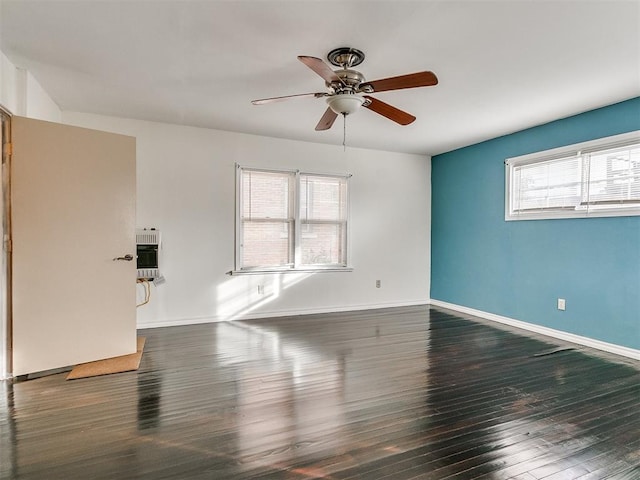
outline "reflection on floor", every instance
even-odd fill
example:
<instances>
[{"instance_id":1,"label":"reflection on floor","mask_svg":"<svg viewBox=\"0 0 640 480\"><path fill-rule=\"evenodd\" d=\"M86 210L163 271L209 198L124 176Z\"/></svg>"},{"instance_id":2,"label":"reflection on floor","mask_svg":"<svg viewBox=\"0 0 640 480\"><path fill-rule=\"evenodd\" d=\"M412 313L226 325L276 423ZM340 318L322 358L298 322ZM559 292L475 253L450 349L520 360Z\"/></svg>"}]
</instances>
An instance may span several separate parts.
<instances>
[{"instance_id":1,"label":"reflection on floor","mask_svg":"<svg viewBox=\"0 0 640 480\"><path fill-rule=\"evenodd\" d=\"M66 382L63 373L2 387L0 405L0 478L47 479L336 479L569 479L640 478L640 372L637 363L578 347L560 349L551 339L492 325L447 310L423 306L143 330L148 342L139 371Z\"/></svg>"}]
</instances>

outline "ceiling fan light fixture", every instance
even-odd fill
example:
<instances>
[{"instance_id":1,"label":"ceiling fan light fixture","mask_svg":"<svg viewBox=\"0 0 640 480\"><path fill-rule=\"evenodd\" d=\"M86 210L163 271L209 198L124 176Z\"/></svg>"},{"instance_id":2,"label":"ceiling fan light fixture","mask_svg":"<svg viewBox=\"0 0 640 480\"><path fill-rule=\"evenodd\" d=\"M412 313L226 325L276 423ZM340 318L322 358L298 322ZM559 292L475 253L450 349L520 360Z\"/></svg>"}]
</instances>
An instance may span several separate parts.
<instances>
[{"instance_id":1,"label":"ceiling fan light fixture","mask_svg":"<svg viewBox=\"0 0 640 480\"><path fill-rule=\"evenodd\" d=\"M365 98L356 94L339 94L327 98L327 103L331 109L337 114L349 115L358 110L363 104L365 102Z\"/></svg>"},{"instance_id":2,"label":"ceiling fan light fixture","mask_svg":"<svg viewBox=\"0 0 640 480\"><path fill-rule=\"evenodd\" d=\"M325 81L326 92L321 92L275 97L253 100L252 104L257 105L295 98L308 97L325 98L328 106L316 127L316 131L324 131L330 129L339 115L348 116L363 107L400 125L408 125L416 120L416 117L408 113L370 96L370 94L388 91L438 85L438 79L432 71L424 71L380 79L372 81L367 81L362 73L352 68L363 62L365 56L362 51L349 47L343 47L332 50L327 57L330 64L341 68L335 70L321 59L313 56L301 55L296 58Z\"/></svg>"}]
</instances>

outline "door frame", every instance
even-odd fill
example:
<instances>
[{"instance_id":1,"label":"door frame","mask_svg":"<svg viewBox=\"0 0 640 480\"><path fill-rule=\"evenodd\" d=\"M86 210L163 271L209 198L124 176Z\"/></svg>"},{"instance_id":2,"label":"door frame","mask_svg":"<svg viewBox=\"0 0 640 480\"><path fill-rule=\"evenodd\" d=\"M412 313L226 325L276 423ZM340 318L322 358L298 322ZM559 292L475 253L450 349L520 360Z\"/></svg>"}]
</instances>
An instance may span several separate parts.
<instances>
[{"instance_id":1,"label":"door frame","mask_svg":"<svg viewBox=\"0 0 640 480\"><path fill-rule=\"evenodd\" d=\"M12 265L11 260L11 164L12 151L11 134L11 113L0 105L1 150L2 155L1 166L0 207L0 318L0 381L12 379L12 313L11 303L12 299L11 282Z\"/></svg>"}]
</instances>

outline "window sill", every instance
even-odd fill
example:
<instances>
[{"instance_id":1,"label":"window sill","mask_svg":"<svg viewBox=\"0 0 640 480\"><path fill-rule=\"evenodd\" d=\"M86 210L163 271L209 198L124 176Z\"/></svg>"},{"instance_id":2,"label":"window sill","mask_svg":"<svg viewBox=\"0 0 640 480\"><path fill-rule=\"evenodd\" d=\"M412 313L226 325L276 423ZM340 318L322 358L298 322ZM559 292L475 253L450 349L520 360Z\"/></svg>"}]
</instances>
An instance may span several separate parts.
<instances>
[{"instance_id":1,"label":"window sill","mask_svg":"<svg viewBox=\"0 0 640 480\"><path fill-rule=\"evenodd\" d=\"M270 274L284 274L307 273L320 273L351 272L355 269L352 267L329 267L321 268L323 267L314 268L311 267L307 268L300 268L292 269L294 268L282 269L261 269L239 270L232 270L226 273L231 276L240 275Z\"/></svg>"},{"instance_id":2,"label":"window sill","mask_svg":"<svg viewBox=\"0 0 640 480\"><path fill-rule=\"evenodd\" d=\"M625 209L608 209L592 210L588 212L583 210L563 210L530 212L521 214L513 213L505 215L505 221L543 220L579 218L619 217L630 216L640 216L640 209L636 208L629 208Z\"/></svg>"}]
</instances>

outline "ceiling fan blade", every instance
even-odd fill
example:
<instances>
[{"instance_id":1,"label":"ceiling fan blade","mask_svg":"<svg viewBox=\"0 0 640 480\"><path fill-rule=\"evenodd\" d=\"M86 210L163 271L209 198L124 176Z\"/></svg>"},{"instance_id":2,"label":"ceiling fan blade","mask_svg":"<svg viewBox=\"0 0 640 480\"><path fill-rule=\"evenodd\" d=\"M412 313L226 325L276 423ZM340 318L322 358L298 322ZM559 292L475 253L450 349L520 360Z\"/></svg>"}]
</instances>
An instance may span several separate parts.
<instances>
[{"instance_id":1,"label":"ceiling fan blade","mask_svg":"<svg viewBox=\"0 0 640 480\"><path fill-rule=\"evenodd\" d=\"M412 88L438 85L438 80L435 74L429 71L425 71L416 73L387 78L364 83L360 85L359 90L362 91L367 91L365 87L369 86L373 88L373 92L379 92L393 90Z\"/></svg>"},{"instance_id":2,"label":"ceiling fan blade","mask_svg":"<svg viewBox=\"0 0 640 480\"><path fill-rule=\"evenodd\" d=\"M369 96L363 96L371 102L365 107L397 123L401 125L407 125L416 120L416 117L410 114L379 100Z\"/></svg>"},{"instance_id":3,"label":"ceiling fan blade","mask_svg":"<svg viewBox=\"0 0 640 480\"><path fill-rule=\"evenodd\" d=\"M331 108L327 108L327 109L314 129L317 131L321 131L330 129L338 116Z\"/></svg>"},{"instance_id":4,"label":"ceiling fan blade","mask_svg":"<svg viewBox=\"0 0 640 480\"><path fill-rule=\"evenodd\" d=\"M308 93L306 94L291 95L285 96L276 97L254 100L250 102L254 105L259 105L287 100L291 99L300 98L311 97L320 98L329 95L326 93Z\"/></svg>"},{"instance_id":5,"label":"ceiling fan blade","mask_svg":"<svg viewBox=\"0 0 640 480\"><path fill-rule=\"evenodd\" d=\"M297 58L303 63L324 79L326 83L338 82L344 84L344 83L326 63L322 60L318 58L309 56L298 56Z\"/></svg>"}]
</instances>

